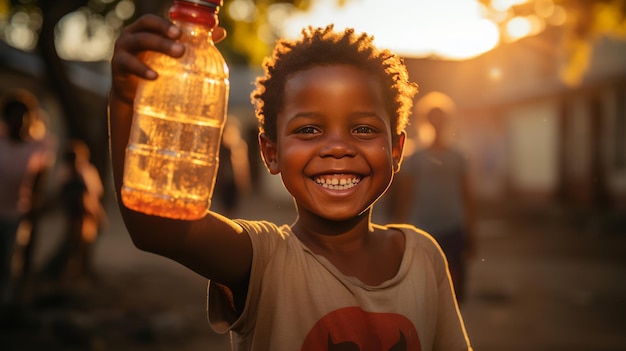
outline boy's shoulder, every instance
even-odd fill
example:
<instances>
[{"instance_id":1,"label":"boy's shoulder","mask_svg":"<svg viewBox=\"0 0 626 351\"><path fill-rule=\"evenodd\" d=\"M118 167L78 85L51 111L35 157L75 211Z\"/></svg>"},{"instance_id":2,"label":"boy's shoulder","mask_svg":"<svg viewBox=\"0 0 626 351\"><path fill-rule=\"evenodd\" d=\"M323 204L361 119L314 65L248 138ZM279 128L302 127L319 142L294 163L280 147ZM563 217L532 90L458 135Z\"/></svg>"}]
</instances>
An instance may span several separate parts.
<instances>
[{"instance_id":1,"label":"boy's shoulder","mask_svg":"<svg viewBox=\"0 0 626 351\"><path fill-rule=\"evenodd\" d=\"M385 227L402 231L404 234L406 239L407 247L411 245L417 246L427 250L428 251L432 250L439 251L439 246L436 240L431 234L410 224L386 224Z\"/></svg>"},{"instance_id":2,"label":"boy's shoulder","mask_svg":"<svg viewBox=\"0 0 626 351\"><path fill-rule=\"evenodd\" d=\"M244 233L248 235L253 242L257 241L264 242L278 242L285 241L293 236L289 226L285 224L279 225L273 222L265 220L233 219L233 222L241 227Z\"/></svg>"},{"instance_id":3,"label":"boy's shoulder","mask_svg":"<svg viewBox=\"0 0 626 351\"><path fill-rule=\"evenodd\" d=\"M437 273L441 278L445 274L446 260L445 255L434 237L427 232L412 225L408 224L388 224L385 227L402 231L405 237L405 248L404 253L405 259L415 262L429 262L428 266L420 265L411 265L414 269L428 267L433 267Z\"/></svg>"}]
</instances>

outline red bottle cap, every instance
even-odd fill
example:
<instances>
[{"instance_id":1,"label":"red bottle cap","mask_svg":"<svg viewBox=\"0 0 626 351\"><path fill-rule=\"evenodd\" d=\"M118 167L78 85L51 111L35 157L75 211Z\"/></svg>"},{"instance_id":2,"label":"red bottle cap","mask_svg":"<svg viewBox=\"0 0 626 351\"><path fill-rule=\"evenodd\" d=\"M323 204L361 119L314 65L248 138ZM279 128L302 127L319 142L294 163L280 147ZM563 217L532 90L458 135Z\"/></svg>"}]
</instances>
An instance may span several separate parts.
<instances>
[{"instance_id":1,"label":"red bottle cap","mask_svg":"<svg viewBox=\"0 0 626 351\"><path fill-rule=\"evenodd\" d=\"M204 6L211 7L221 7L223 4L223 0L184 0L182 1L193 3Z\"/></svg>"},{"instance_id":2,"label":"red bottle cap","mask_svg":"<svg viewBox=\"0 0 626 351\"><path fill-rule=\"evenodd\" d=\"M218 25L219 21L217 14L218 14L220 7L223 3L223 0L174 0L174 3L169 12L169 17L173 20L180 20L200 24L212 28Z\"/></svg>"}]
</instances>

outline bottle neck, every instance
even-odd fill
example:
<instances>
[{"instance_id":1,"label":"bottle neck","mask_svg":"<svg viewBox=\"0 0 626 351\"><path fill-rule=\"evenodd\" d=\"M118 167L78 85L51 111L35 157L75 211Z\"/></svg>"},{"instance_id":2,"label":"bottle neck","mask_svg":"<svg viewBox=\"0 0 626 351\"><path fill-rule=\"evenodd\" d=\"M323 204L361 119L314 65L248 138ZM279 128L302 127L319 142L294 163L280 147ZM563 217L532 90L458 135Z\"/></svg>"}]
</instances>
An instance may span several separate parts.
<instances>
[{"instance_id":1,"label":"bottle neck","mask_svg":"<svg viewBox=\"0 0 626 351\"><path fill-rule=\"evenodd\" d=\"M205 26L211 29L217 27L219 22L218 18L219 6L211 4L210 5L204 5L188 1L179 0L175 0L169 11L169 18L173 21L180 21L192 23ZM208 3L210 2L204 1L202 3Z\"/></svg>"}]
</instances>

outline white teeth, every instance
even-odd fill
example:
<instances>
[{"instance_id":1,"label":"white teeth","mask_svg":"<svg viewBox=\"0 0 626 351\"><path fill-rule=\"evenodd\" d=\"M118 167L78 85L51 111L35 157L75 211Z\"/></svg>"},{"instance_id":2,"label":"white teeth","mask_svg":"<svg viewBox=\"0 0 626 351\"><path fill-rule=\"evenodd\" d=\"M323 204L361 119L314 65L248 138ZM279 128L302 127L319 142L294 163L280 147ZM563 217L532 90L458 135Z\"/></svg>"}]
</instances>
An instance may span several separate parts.
<instances>
[{"instance_id":1,"label":"white teeth","mask_svg":"<svg viewBox=\"0 0 626 351\"><path fill-rule=\"evenodd\" d=\"M343 190L351 188L358 184L361 178L353 177L351 178L340 178L342 179L334 178L315 178L315 182L321 185L325 188L335 190Z\"/></svg>"}]
</instances>

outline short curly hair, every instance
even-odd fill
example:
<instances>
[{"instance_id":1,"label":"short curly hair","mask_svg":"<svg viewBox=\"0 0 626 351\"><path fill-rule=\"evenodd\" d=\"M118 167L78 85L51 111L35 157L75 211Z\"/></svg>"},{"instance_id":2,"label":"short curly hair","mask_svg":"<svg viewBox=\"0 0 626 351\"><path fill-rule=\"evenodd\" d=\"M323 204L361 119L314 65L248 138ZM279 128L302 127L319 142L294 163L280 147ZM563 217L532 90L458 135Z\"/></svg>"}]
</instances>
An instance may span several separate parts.
<instances>
[{"instance_id":1,"label":"short curly hair","mask_svg":"<svg viewBox=\"0 0 626 351\"><path fill-rule=\"evenodd\" d=\"M317 66L324 66L336 64L344 64L351 65L377 77L384 88L386 109L391 117L391 126L395 133L394 138L406 129L413 104L413 98L417 91L417 84L409 81L408 72L402 58L389 51L376 48L373 44L374 37L365 33L356 34L354 29L348 28L341 32L335 32L332 24L322 28L314 28L310 26L302 30L301 39L293 41L282 39L277 42L271 57L267 57L263 64L265 75L256 79L256 88L251 94L251 98L259 125L259 130L273 141L277 141L277 117L283 107L286 81L295 73Z\"/></svg>"}]
</instances>

